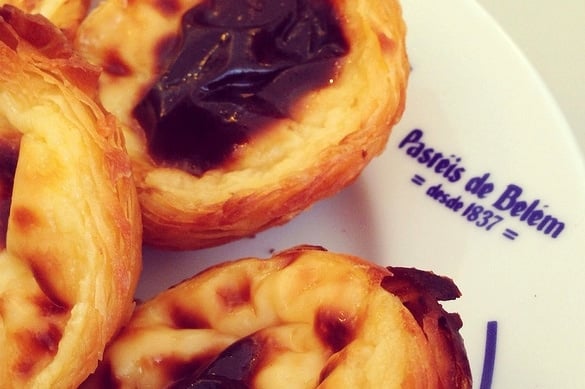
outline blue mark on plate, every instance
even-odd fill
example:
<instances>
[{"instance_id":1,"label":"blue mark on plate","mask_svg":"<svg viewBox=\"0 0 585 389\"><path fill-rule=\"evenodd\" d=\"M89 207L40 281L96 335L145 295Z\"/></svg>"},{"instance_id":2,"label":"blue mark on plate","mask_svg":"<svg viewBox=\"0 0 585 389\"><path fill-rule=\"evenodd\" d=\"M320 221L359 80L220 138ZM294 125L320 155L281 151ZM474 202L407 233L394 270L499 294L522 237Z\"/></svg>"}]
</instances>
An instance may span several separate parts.
<instances>
[{"instance_id":1,"label":"blue mark on plate","mask_svg":"<svg viewBox=\"0 0 585 389\"><path fill-rule=\"evenodd\" d=\"M486 334L486 338L484 359L481 380L480 389L489 389L491 388L495 364L496 350L497 339L498 325L497 321L490 321L487 323Z\"/></svg>"}]
</instances>

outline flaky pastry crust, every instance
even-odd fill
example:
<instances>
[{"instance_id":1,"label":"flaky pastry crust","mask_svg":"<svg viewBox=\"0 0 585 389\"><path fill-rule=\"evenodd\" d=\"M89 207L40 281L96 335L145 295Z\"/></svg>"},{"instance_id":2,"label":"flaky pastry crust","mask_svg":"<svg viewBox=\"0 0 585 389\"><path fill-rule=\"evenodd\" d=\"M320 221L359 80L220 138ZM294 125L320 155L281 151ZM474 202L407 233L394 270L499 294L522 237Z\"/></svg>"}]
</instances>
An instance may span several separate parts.
<instances>
[{"instance_id":1,"label":"flaky pastry crust","mask_svg":"<svg viewBox=\"0 0 585 389\"><path fill-rule=\"evenodd\" d=\"M73 38L77 28L89 10L90 6L91 0L0 0L0 5L11 5L16 7L29 14L39 14L49 19L52 23L63 31L68 37Z\"/></svg>"},{"instance_id":2,"label":"flaky pastry crust","mask_svg":"<svg viewBox=\"0 0 585 389\"><path fill-rule=\"evenodd\" d=\"M75 42L81 53L93 63L103 67L104 73L100 80L100 95L104 105L126 124L125 134L134 169L143 214L145 242L159 247L189 249L215 245L250 235L270 227L284 223L319 200L332 195L353 182L370 160L383 151L392 128L403 112L409 67L405 47L405 28L398 1L350 0L330 1L341 18L341 24L350 46L349 53L339 61L337 78L330 86L310 92L297 103L291 116L248 144L237 149L230 163L196 176L178 168L156 163L150 156L144 134L131 112L161 72L161 61L172 47L181 18L185 11L201 2L197 0L166 2L152 0L138 1L106 0L101 3L81 25Z\"/></svg>"},{"instance_id":3,"label":"flaky pastry crust","mask_svg":"<svg viewBox=\"0 0 585 389\"><path fill-rule=\"evenodd\" d=\"M445 312L438 301L455 299L461 294L451 280L421 270L401 268L383 268L353 256L335 253L313 246L299 246L278 253L269 259L247 258L215 266L171 288L137 307L130 322L106 350L104 361L82 387L136 388L238 387L261 388L439 388L450 389L471 387L470 370L462 340L458 332L461 322L458 315Z\"/></svg>"},{"instance_id":4,"label":"flaky pastry crust","mask_svg":"<svg viewBox=\"0 0 585 389\"><path fill-rule=\"evenodd\" d=\"M133 295L141 268L141 227L139 206L121 131L114 117L106 113L96 101L98 70L74 53L65 36L44 17L26 15L14 7L6 5L0 8L0 167L1 171L0 256L0 386L7 388L75 388L95 369L107 342L129 317L134 306Z\"/></svg>"}]
</instances>

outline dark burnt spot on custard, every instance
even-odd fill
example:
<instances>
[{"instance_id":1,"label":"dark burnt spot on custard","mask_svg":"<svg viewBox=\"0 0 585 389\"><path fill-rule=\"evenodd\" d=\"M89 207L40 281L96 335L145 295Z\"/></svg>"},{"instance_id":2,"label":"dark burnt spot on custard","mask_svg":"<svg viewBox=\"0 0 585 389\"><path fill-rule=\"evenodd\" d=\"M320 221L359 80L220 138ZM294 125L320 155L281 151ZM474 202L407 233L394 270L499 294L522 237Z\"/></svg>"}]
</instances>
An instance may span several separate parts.
<instances>
[{"instance_id":1,"label":"dark burnt spot on custard","mask_svg":"<svg viewBox=\"0 0 585 389\"><path fill-rule=\"evenodd\" d=\"M99 364L96 370L92 374L90 378L91 382L95 382L99 383L101 388L115 389L123 387L120 382L115 375L112 365L110 361L104 358Z\"/></svg>"},{"instance_id":2,"label":"dark burnt spot on custard","mask_svg":"<svg viewBox=\"0 0 585 389\"><path fill-rule=\"evenodd\" d=\"M6 236L11 203L12 193L17 162L18 160L18 144L14 144L13 142L2 142L0 145L0 249L6 248Z\"/></svg>"},{"instance_id":3,"label":"dark burnt spot on custard","mask_svg":"<svg viewBox=\"0 0 585 389\"><path fill-rule=\"evenodd\" d=\"M42 350L51 355L55 355L57 353L59 341L61 340L62 336L62 332L60 328L52 324L51 323L45 331L41 331L34 334L33 340L39 350Z\"/></svg>"},{"instance_id":4,"label":"dark burnt spot on custard","mask_svg":"<svg viewBox=\"0 0 585 389\"><path fill-rule=\"evenodd\" d=\"M159 74L164 72L172 63L173 59L173 53L176 48L178 43L176 34L170 34L159 39L154 48L155 66L156 66L155 73ZM149 92L150 88L146 87L141 95L145 95Z\"/></svg>"},{"instance_id":5,"label":"dark burnt spot on custard","mask_svg":"<svg viewBox=\"0 0 585 389\"><path fill-rule=\"evenodd\" d=\"M188 376L181 380L176 382L172 387L174 389L208 389L212 388L221 389L239 388L243 389L252 387L253 380L261 362L263 344L261 339L253 335L243 338L230 345L218 355L203 369L198 369Z\"/></svg>"},{"instance_id":6,"label":"dark burnt spot on custard","mask_svg":"<svg viewBox=\"0 0 585 389\"><path fill-rule=\"evenodd\" d=\"M251 294L251 285L250 280L243 275L241 279L234 280L235 282L218 288L216 292L222 305L226 310L231 311L250 302Z\"/></svg>"},{"instance_id":7,"label":"dark burnt spot on custard","mask_svg":"<svg viewBox=\"0 0 585 389\"><path fill-rule=\"evenodd\" d=\"M168 67L134 110L134 115L145 131L151 156L159 163L183 168L193 174L200 175L227 162L237 148L250 142L255 134L274 125L278 120L289 117L296 102L310 91L328 86L336 77L340 58L347 54L350 48L340 23L341 18L330 0L288 0L282 1L252 0L204 0L184 14L178 44Z\"/></svg>"},{"instance_id":8,"label":"dark burnt spot on custard","mask_svg":"<svg viewBox=\"0 0 585 389\"><path fill-rule=\"evenodd\" d=\"M34 228L39 226L41 222L40 219L33 210L25 207L13 207L10 219L15 227L24 232L29 231Z\"/></svg>"},{"instance_id":9,"label":"dark burnt spot on custard","mask_svg":"<svg viewBox=\"0 0 585 389\"><path fill-rule=\"evenodd\" d=\"M171 307L169 312L169 316L172 322L173 327L177 329L207 329L212 327L208 320L201 313L197 312L193 306L187 307L183 307L179 305L176 305Z\"/></svg>"},{"instance_id":10,"label":"dark burnt spot on custard","mask_svg":"<svg viewBox=\"0 0 585 389\"><path fill-rule=\"evenodd\" d=\"M341 350L345 347L355 338L357 321L355 317L344 312L333 308L322 307L317 311L314 323L314 328L315 332L323 344L329 347L333 352L337 352Z\"/></svg>"},{"instance_id":11,"label":"dark burnt spot on custard","mask_svg":"<svg viewBox=\"0 0 585 389\"><path fill-rule=\"evenodd\" d=\"M23 356L23 358L19 360L16 364L15 369L18 374L22 377L30 376L33 374L35 365L37 364L38 360L31 355L32 354L28 354Z\"/></svg>"},{"instance_id":12,"label":"dark burnt spot on custard","mask_svg":"<svg viewBox=\"0 0 585 389\"><path fill-rule=\"evenodd\" d=\"M56 317L68 315L70 309L66 306L57 304L52 300L43 294L35 297L33 302L38 308L41 316L46 317Z\"/></svg>"},{"instance_id":13,"label":"dark burnt spot on custard","mask_svg":"<svg viewBox=\"0 0 585 389\"><path fill-rule=\"evenodd\" d=\"M181 8L179 0L155 0L153 4L156 9L163 15L172 16L179 12Z\"/></svg>"},{"instance_id":14,"label":"dark burnt spot on custard","mask_svg":"<svg viewBox=\"0 0 585 389\"><path fill-rule=\"evenodd\" d=\"M59 343L62 337L62 332L60 328L50 323L47 327L41 330L24 330L14 335L22 351L16 367L17 372L24 377L29 376L46 364L47 358L52 357L57 353Z\"/></svg>"},{"instance_id":15,"label":"dark burnt spot on custard","mask_svg":"<svg viewBox=\"0 0 585 389\"><path fill-rule=\"evenodd\" d=\"M157 364L164 370L168 382L179 382L202 372L217 356L223 350L214 350L204 353L200 353L188 360L186 360L176 357L166 357Z\"/></svg>"},{"instance_id":16,"label":"dark burnt spot on custard","mask_svg":"<svg viewBox=\"0 0 585 389\"><path fill-rule=\"evenodd\" d=\"M110 50L105 56L103 64L103 71L111 76L118 77L127 77L132 75L133 71L129 64L127 64L122 57L120 53L115 50Z\"/></svg>"}]
</instances>

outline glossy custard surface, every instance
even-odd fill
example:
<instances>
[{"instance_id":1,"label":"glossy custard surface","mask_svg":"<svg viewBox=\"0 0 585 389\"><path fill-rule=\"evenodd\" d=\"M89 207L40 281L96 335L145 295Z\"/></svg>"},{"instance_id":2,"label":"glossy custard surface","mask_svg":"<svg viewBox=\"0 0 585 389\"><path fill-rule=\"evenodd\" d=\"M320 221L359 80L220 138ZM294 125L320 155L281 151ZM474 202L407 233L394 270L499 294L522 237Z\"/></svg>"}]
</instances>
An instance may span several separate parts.
<instances>
[{"instance_id":1,"label":"glossy custard surface","mask_svg":"<svg viewBox=\"0 0 585 389\"><path fill-rule=\"evenodd\" d=\"M349 52L349 45L343 33L335 8L329 0L290 0L274 1L252 0L206 0L187 12L183 17L179 42L166 70L135 109L133 113L145 131L151 155L157 162L179 167L197 175L219 166L230 157L234 149L249 142L255 133L288 116L295 102L309 91L328 86L335 78L339 59Z\"/></svg>"}]
</instances>

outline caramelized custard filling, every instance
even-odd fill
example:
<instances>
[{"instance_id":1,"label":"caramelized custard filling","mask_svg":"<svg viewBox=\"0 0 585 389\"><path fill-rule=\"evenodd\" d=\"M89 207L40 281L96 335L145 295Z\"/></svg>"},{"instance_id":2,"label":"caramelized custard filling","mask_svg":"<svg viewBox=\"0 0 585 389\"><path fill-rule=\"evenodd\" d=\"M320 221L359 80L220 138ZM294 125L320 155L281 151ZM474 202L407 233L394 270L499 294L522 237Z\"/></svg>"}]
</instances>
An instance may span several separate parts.
<instances>
[{"instance_id":1,"label":"caramelized custard filling","mask_svg":"<svg viewBox=\"0 0 585 389\"><path fill-rule=\"evenodd\" d=\"M222 352L204 369L196 372L173 385L171 389L240 388L244 389L252 387L256 369L261 359L262 345L260 340L253 335L243 338L237 341Z\"/></svg>"},{"instance_id":2,"label":"caramelized custard filling","mask_svg":"<svg viewBox=\"0 0 585 389\"><path fill-rule=\"evenodd\" d=\"M160 78L135 108L134 115L145 131L150 154L157 162L178 167L197 175L219 166L230 157L234 149L249 142L254 134L283 118L289 117L291 109L298 100L309 92L329 85L335 78L339 59L349 52L349 44L340 25L340 18L330 0L285 0L281 1L249 0L205 0L184 14L177 46Z\"/></svg>"},{"instance_id":3,"label":"caramelized custard filling","mask_svg":"<svg viewBox=\"0 0 585 389\"><path fill-rule=\"evenodd\" d=\"M1 142L0 145L0 250L6 248L6 236L11 203L13 185L17 162L18 160L18 153L19 147L18 145L19 139L14 142L10 141Z\"/></svg>"}]
</instances>

